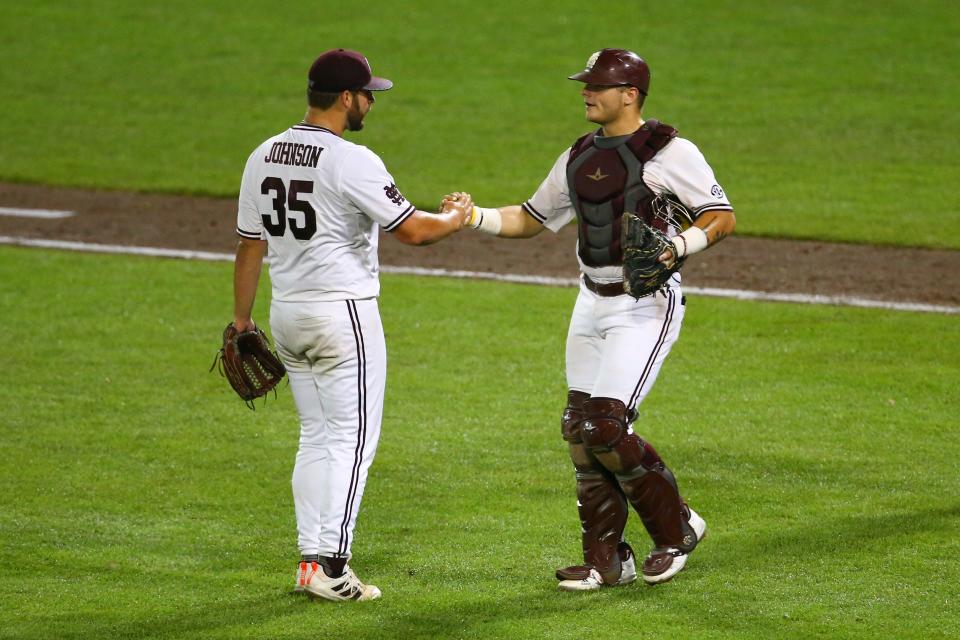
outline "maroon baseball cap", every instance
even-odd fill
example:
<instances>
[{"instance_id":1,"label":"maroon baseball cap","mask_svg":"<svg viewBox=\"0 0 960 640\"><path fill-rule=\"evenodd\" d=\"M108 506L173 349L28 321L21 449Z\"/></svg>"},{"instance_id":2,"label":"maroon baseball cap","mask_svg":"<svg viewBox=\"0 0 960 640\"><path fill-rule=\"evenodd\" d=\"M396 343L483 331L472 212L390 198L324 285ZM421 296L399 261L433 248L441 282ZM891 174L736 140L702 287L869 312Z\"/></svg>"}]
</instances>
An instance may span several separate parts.
<instances>
[{"instance_id":1,"label":"maroon baseball cap","mask_svg":"<svg viewBox=\"0 0 960 640\"><path fill-rule=\"evenodd\" d=\"M365 56L359 52L343 49L335 49L326 52L319 56L312 65L308 75L308 86L310 91L327 92L333 93L347 90L354 91L361 90L380 91L390 89L393 85L392 81L384 78L373 76L370 65Z\"/></svg>"}]
</instances>

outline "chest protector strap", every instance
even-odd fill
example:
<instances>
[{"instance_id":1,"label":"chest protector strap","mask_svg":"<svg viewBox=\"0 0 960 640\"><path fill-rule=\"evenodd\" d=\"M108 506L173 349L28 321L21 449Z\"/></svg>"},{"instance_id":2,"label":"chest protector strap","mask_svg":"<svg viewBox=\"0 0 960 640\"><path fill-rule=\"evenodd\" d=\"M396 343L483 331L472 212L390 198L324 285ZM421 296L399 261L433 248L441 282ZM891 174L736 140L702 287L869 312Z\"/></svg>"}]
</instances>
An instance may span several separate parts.
<instances>
[{"instance_id":1,"label":"chest protector strap","mask_svg":"<svg viewBox=\"0 0 960 640\"><path fill-rule=\"evenodd\" d=\"M654 219L651 203L655 196L643 181L643 166L677 135L677 129L649 118L638 131L629 136L609 137L598 136L599 130L583 136L572 145L567 167L567 178L571 200L577 214L579 233L579 255L585 266L598 267L622 264L622 249L620 245L620 225L624 211L631 211L656 228L666 232L665 223Z\"/></svg>"}]
</instances>

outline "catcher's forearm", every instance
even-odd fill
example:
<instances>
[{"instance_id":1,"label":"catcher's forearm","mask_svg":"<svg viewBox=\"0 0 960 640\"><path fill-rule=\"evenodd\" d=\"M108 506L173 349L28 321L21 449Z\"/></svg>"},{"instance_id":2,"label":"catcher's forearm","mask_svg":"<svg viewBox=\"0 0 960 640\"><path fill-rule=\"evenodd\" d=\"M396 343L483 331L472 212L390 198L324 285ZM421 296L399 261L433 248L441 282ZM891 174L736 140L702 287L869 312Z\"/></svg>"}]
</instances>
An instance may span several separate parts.
<instances>
[{"instance_id":1,"label":"catcher's forearm","mask_svg":"<svg viewBox=\"0 0 960 640\"><path fill-rule=\"evenodd\" d=\"M234 280L234 316L235 322L244 322L250 320L255 299L263 260L266 250L267 241L242 239L238 245L235 259Z\"/></svg>"},{"instance_id":2,"label":"catcher's forearm","mask_svg":"<svg viewBox=\"0 0 960 640\"><path fill-rule=\"evenodd\" d=\"M467 225L485 233L505 238L529 238L536 235L544 229L543 225L525 212L519 204L497 208L486 208L475 206Z\"/></svg>"},{"instance_id":3,"label":"catcher's forearm","mask_svg":"<svg viewBox=\"0 0 960 640\"><path fill-rule=\"evenodd\" d=\"M695 221L694 225L672 239L679 259L701 251L718 242L733 232L735 225L735 216L733 211L709 211L704 213Z\"/></svg>"}]
</instances>

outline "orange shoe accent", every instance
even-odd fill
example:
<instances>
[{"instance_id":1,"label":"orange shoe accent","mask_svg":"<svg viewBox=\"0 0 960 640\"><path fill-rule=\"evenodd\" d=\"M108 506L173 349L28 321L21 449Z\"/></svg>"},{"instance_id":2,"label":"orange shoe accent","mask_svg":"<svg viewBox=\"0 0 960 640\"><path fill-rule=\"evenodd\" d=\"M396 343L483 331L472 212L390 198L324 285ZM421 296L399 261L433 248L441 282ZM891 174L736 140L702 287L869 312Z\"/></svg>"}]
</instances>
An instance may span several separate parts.
<instances>
[{"instance_id":1,"label":"orange shoe accent","mask_svg":"<svg viewBox=\"0 0 960 640\"><path fill-rule=\"evenodd\" d=\"M302 587L308 583L312 577L319 569L319 564L315 562L308 563L302 560L299 564L299 569L297 579L297 585Z\"/></svg>"}]
</instances>

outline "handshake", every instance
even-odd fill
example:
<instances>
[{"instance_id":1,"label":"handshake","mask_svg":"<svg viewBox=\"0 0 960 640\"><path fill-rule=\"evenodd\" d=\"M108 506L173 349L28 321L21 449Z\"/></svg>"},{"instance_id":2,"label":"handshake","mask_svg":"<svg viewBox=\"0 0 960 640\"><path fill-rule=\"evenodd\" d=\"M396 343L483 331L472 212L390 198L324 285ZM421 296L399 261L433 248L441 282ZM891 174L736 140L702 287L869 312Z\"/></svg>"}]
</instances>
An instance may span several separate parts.
<instances>
[{"instance_id":1,"label":"handshake","mask_svg":"<svg viewBox=\"0 0 960 640\"><path fill-rule=\"evenodd\" d=\"M438 210L441 213L459 213L462 218L464 225L469 225L474 215L475 208L471 194L464 192L454 192L444 196Z\"/></svg>"},{"instance_id":2,"label":"handshake","mask_svg":"<svg viewBox=\"0 0 960 640\"><path fill-rule=\"evenodd\" d=\"M465 192L454 192L444 196L439 209L440 213L449 213L456 212L462 215L463 225L494 235L499 233L501 226L501 216L499 210L479 207L474 204L471 195Z\"/></svg>"}]
</instances>

